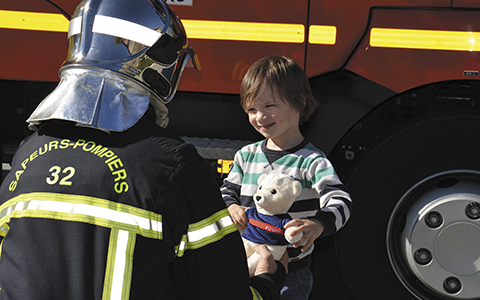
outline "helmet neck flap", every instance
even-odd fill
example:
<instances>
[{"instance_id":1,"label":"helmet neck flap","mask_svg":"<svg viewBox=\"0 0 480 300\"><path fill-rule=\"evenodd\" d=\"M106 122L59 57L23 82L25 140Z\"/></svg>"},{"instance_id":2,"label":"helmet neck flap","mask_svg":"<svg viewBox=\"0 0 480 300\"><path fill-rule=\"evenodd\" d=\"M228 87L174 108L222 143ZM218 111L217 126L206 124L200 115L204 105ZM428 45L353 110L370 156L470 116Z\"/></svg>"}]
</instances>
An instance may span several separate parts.
<instances>
[{"instance_id":1,"label":"helmet neck flap","mask_svg":"<svg viewBox=\"0 0 480 300\"><path fill-rule=\"evenodd\" d=\"M80 126L96 128L108 131L123 131L133 126L143 115L146 111L151 99L155 98L151 91L142 85L126 77L107 70L91 68L71 67L73 68L63 68L61 74L61 81L55 90L44 99L27 121L32 130L43 121L54 119L66 120L75 122ZM154 107L158 107L157 112L157 124L165 127L168 122L168 110L163 103L156 101ZM163 107L163 114L158 113Z\"/></svg>"},{"instance_id":2,"label":"helmet neck flap","mask_svg":"<svg viewBox=\"0 0 480 300\"><path fill-rule=\"evenodd\" d=\"M190 57L196 70L201 71L198 59L194 50L188 43L184 28L175 13L161 0L84 0L77 6L69 26L68 39L69 48L67 58L60 70L60 82L56 89L43 100L27 121L32 130L43 121L54 119L73 121L79 125L110 131L123 131L134 125L147 110L149 103L153 104L157 113L157 124L165 126L168 120L166 104L174 97L181 75Z\"/></svg>"}]
</instances>

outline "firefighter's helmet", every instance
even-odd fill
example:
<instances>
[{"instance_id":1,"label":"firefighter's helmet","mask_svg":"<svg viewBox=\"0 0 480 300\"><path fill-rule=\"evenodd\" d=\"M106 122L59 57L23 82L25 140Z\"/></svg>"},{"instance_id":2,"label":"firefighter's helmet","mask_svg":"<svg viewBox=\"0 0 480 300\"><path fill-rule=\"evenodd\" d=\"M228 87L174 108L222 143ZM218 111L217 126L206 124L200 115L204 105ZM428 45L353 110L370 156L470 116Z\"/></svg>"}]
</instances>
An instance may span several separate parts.
<instances>
[{"instance_id":1,"label":"firefighter's helmet","mask_svg":"<svg viewBox=\"0 0 480 300\"><path fill-rule=\"evenodd\" d=\"M85 126L115 131L122 131L132 127L145 112L151 100L157 111L167 112L163 105L169 102L175 94L183 70L191 57L194 68L202 71L194 49L189 45L185 31L179 19L170 7L161 0L83 0L77 7L71 19L68 34L68 55L59 72L61 80L59 86L39 106L27 121L32 125L36 125L47 119L61 119L74 121Z\"/></svg>"}]
</instances>

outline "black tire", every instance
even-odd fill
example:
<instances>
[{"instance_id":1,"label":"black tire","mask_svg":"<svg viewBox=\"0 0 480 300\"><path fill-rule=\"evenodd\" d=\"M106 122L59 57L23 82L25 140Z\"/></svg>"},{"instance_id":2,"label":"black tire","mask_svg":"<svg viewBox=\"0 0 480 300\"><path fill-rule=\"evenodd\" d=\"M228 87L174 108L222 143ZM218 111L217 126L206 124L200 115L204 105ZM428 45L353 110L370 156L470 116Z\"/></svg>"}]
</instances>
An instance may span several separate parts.
<instances>
[{"instance_id":1,"label":"black tire","mask_svg":"<svg viewBox=\"0 0 480 300\"><path fill-rule=\"evenodd\" d=\"M405 199L405 193L415 186L436 174L443 174L458 170L467 170L470 180L480 180L480 135L480 113L449 112L432 115L417 119L399 128L381 140L372 147L359 162L346 182L353 200L352 216L345 228L340 231L337 237L336 247L340 268L346 284L355 300L367 300L458 299L456 295L446 296L427 287L410 272L406 262L393 252L399 251L398 231L402 230L405 223L404 217L392 215L394 211L404 211L415 203L415 196L404 203L402 209L397 206L400 199ZM386 230L389 226L397 231Z\"/></svg>"}]
</instances>

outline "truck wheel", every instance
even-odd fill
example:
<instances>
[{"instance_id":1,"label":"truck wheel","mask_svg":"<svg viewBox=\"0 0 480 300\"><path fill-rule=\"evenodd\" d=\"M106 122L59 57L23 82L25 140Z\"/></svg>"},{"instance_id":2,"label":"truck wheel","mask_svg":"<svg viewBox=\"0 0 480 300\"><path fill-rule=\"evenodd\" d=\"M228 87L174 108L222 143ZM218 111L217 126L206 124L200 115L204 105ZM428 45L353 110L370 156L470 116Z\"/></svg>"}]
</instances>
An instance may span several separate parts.
<instances>
[{"instance_id":1,"label":"truck wheel","mask_svg":"<svg viewBox=\"0 0 480 300\"><path fill-rule=\"evenodd\" d=\"M437 113L437 114L415 120L403 126L378 142L360 161L347 182L353 201L352 218L337 236L336 244L338 259L343 277L355 300L371 299L480 299L480 113L451 113Z\"/></svg>"}]
</instances>

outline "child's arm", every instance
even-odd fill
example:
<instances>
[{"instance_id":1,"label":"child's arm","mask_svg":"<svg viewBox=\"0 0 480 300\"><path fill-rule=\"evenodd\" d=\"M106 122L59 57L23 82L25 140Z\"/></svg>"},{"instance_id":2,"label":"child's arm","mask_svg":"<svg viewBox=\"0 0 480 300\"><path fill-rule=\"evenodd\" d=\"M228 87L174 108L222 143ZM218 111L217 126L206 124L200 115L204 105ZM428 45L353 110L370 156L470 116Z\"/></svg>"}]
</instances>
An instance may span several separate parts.
<instances>
[{"instance_id":1,"label":"child's arm","mask_svg":"<svg viewBox=\"0 0 480 300\"><path fill-rule=\"evenodd\" d=\"M240 198L243 176L244 169L242 168L243 162L241 151L240 149L235 155L234 161L231 167L230 173L228 175L220 189L222 194L223 199L228 207L228 210L234 222L239 230L245 230L248 224L248 218L245 213L246 208L241 206Z\"/></svg>"},{"instance_id":2,"label":"child's arm","mask_svg":"<svg viewBox=\"0 0 480 300\"><path fill-rule=\"evenodd\" d=\"M312 187L319 193L319 199L320 209L315 216L310 217L307 219L317 221L323 225L323 228L320 236L324 236L333 234L342 228L346 223L350 217L350 211L352 203L351 197L338 177L330 161L324 157L317 158L310 166L309 169Z\"/></svg>"},{"instance_id":3,"label":"child's arm","mask_svg":"<svg viewBox=\"0 0 480 300\"><path fill-rule=\"evenodd\" d=\"M349 220L351 203L350 195L346 192L342 183L336 174L329 160L322 157L313 162L309 169L310 175L312 179L312 186L319 192L320 209L315 216L307 218L295 219L286 224L285 228L296 226L299 227L292 230L291 235L296 235L303 232L303 236L298 242L294 244L295 249L302 246L301 251L305 253L315 240L321 236L332 234L339 230Z\"/></svg>"},{"instance_id":4,"label":"child's arm","mask_svg":"<svg viewBox=\"0 0 480 300\"><path fill-rule=\"evenodd\" d=\"M296 248L303 246L301 250L303 252L307 251L308 249L319 236L323 233L324 229L323 223L317 219L295 219L287 223L284 227L286 229L293 226L297 226L299 227L291 231L291 235L294 236L303 232L303 237L298 242L293 245Z\"/></svg>"}]
</instances>

